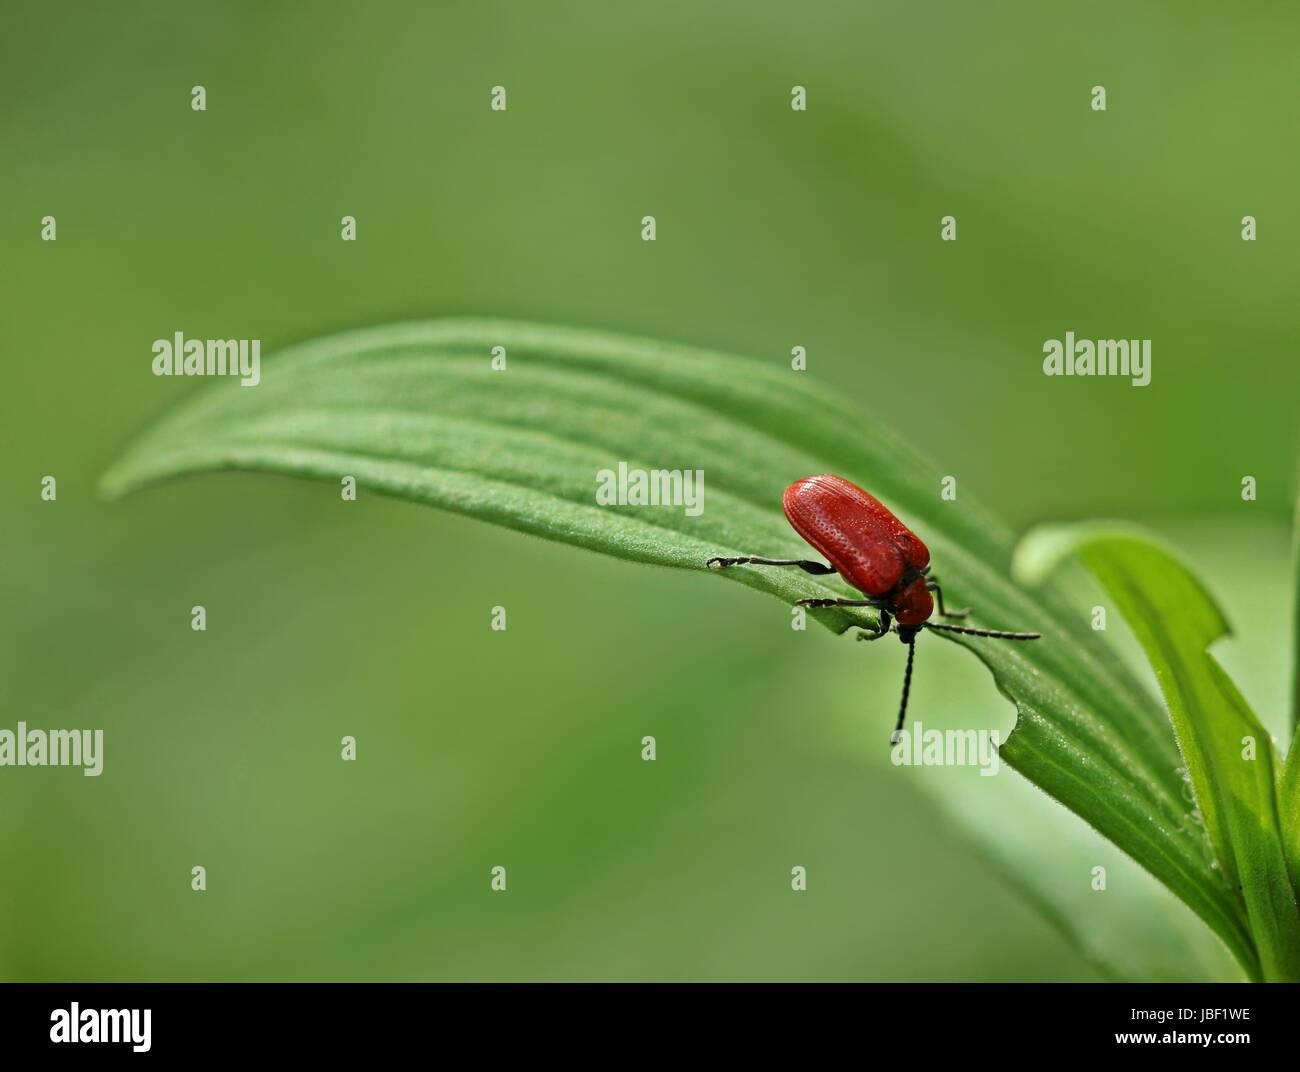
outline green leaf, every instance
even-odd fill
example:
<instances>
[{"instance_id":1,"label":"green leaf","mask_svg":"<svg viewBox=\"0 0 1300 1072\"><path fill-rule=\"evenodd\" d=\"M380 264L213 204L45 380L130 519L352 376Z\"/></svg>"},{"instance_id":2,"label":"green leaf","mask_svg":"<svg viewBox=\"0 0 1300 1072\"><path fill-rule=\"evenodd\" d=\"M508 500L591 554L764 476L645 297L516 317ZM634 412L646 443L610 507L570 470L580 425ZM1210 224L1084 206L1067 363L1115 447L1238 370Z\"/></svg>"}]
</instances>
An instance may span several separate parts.
<instances>
[{"instance_id":1,"label":"green leaf","mask_svg":"<svg viewBox=\"0 0 1300 1072\"><path fill-rule=\"evenodd\" d=\"M1293 525L1292 557L1293 569L1292 588L1293 592L1292 681L1291 740L1278 790L1284 845L1293 889L1300 898L1300 749L1296 742L1300 735L1300 499L1298 497Z\"/></svg>"},{"instance_id":2,"label":"green leaf","mask_svg":"<svg viewBox=\"0 0 1300 1072\"><path fill-rule=\"evenodd\" d=\"M1219 607L1186 567L1150 537L1122 527L1095 524L1045 528L1028 536L1016 553L1016 576L1031 582L1042 577L1067 556L1078 557L1102 584L1141 643L1162 690L1213 854L1231 886L1241 891L1265 979L1300 980L1300 920L1284 854L1276 790L1277 766L1271 738L1225 671L1207 649L1230 631Z\"/></svg>"},{"instance_id":3,"label":"green leaf","mask_svg":"<svg viewBox=\"0 0 1300 1072\"><path fill-rule=\"evenodd\" d=\"M1293 738L1278 787L1278 806L1282 828L1283 845L1293 890L1300 898L1300 753Z\"/></svg>"},{"instance_id":4,"label":"green leaf","mask_svg":"<svg viewBox=\"0 0 1300 1072\"><path fill-rule=\"evenodd\" d=\"M1243 976L1223 943L1162 885L1110 842L1023 779L950 777L970 772L931 768L918 781L955 826L963 830L985 860L1077 949L1108 980L1139 982L1239 981ZM1104 868L1104 888L1097 889L1095 868Z\"/></svg>"},{"instance_id":5,"label":"green leaf","mask_svg":"<svg viewBox=\"0 0 1300 1072\"><path fill-rule=\"evenodd\" d=\"M1032 596L1009 582L1011 535L963 489L955 502L940 499L941 471L922 459L875 420L869 399L843 400L814 386L804 373L686 347L593 332L497 321L439 321L366 330L291 347L263 368L260 387L223 383L200 394L143 437L103 478L103 490L114 495L166 477L217 469L254 469L332 480L354 475L361 489L387 493L632 560L703 571L709 555L805 556L807 550L780 513L780 493L794 478L835 471L877 493L927 541L950 602L975 605L980 625L1042 631L1044 639L1027 645L945 635L975 652L1016 705L1020 721L1002 749L1003 759L1098 829L1167 885L1215 930L1253 977L1259 970L1240 893L1224 877L1184 796L1177 748L1163 709L1052 586ZM679 509L597 506L596 473L622 462L632 467L704 471L706 504L698 517ZM838 578L814 578L795 570L743 566L717 574L787 600L846 594ZM829 609L811 613L837 633L873 620L857 610ZM490 352L505 346L508 370L491 371Z\"/></svg>"},{"instance_id":6,"label":"green leaf","mask_svg":"<svg viewBox=\"0 0 1300 1072\"><path fill-rule=\"evenodd\" d=\"M1293 620L1291 729L1293 740L1300 730L1300 496L1297 496L1293 518L1292 541L1292 610ZM1296 751L1292 748L1289 755L1294 756Z\"/></svg>"}]
</instances>

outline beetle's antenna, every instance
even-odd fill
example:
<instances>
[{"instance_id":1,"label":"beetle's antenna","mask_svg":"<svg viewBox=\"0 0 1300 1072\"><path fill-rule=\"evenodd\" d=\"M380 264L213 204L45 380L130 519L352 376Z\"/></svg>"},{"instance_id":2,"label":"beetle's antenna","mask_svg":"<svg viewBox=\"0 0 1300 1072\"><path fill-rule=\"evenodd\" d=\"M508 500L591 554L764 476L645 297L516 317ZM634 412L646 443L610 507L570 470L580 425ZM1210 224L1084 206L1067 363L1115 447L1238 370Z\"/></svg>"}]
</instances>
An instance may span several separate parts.
<instances>
[{"instance_id":1,"label":"beetle's antenna","mask_svg":"<svg viewBox=\"0 0 1300 1072\"><path fill-rule=\"evenodd\" d=\"M933 630L990 638L1017 640L1029 640L1041 638L1041 634L1034 632L1014 632L980 629L929 622L925 622L924 627Z\"/></svg>"},{"instance_id":2,"label":"beetle's antenna","mask_svg":"<svg viewBox=\"0 0 1300 1072\"><path fill-rule=\"evenodd\" d=\"M915 647L915 633L908 636L908 654L899 713L897 723L891 738L891 745L898 744L903 725L909 696L913 667Z\"/></svg>"}]
</instances>

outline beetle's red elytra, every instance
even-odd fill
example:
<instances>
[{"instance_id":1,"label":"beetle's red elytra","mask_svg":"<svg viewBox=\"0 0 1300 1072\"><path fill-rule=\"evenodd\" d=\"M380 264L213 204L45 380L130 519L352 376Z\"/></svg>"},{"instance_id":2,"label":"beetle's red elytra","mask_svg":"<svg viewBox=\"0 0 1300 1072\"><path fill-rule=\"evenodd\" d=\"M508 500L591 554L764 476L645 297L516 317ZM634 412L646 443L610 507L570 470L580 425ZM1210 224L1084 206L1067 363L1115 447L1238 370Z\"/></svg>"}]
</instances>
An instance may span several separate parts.
<instances>
[{"instance_id":1,"label":"beetle's red elytra","mask_svg":"<svg viewBox=\"0 0 1300 1072\"><path fill-rule=\"evenodd\" d=\"M931 557L927 546L871 494L842 478L830 475L817 475L796 481L784 491L782 503L787 519L802 538L823 555L846 582L871 597L891 597L897 622L905 626L919 625L933 614L933 601L924 581Z\"/></svg>"},{"instance_id":2,"label":"beetle's red elytra","mask_svg":"<svg viewBox=\"0 0 1300 1072\"><path fill-rule=\"evenodd\" d=\"M937 579L930 574L930 553L926 545L874 496L840 476L822 474L798 479L783 492L782 504L786 517L799 536L829 561L830 565L808 560L778 560L752 556L710 558L705 565L723 568L739 565L795 566L817 576L837 573L851 586L866 595L866 599L811 599L798 601L808 607L850 606L875 608L880 615L876 631L859 633L858 640L876 640L893 629L909 649L898 721L890 741L896 743L904 723L913 665L916 634L923 628L998 639L1019 640L1039 639L1040 634L969 628L930 621L937 601L940 617L964 619L970 610L947 611Z\"/></svg>"}]
</instances>

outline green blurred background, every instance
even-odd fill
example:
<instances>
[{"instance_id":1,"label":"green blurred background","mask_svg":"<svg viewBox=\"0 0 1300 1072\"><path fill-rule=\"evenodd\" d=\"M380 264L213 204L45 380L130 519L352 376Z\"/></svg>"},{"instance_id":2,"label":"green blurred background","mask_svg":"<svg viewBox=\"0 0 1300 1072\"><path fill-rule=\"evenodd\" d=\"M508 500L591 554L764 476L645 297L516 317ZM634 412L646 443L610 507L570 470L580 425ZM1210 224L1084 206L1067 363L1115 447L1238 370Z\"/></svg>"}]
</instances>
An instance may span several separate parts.
<instances>
[{"instance_id":1,"label":"green blurred background","mask_svg":"<svg viewBox=\"0 0 1300 1072\"><path fill-rule=\"evenodd\" d=\"M342 509L336 487L241 473L190 479L104 505L93 482L132 435L201 385L149 374L155 337L257 337L275 347L348 327L440 315L501 314L647 334L787 362L792 345L806 346L812 375L907 437L1017 528L1045 519L1119 516L1154 523L1203 571L1240 632L1221 654L1266 722L1286 745L1288 522L1294 492L1300 16L1295 4L992 4L66 3L5 1L0 9L2 388L0 392L0 724L105 729L105 774L0 768L0 977L8 979L1091 979L1098 975L981 857L917 784L928 772L891 768L879 743L896 701L902 651L864 653L820 630L792 634L782 605L734 585L614 561L370 495ZM1043 377L1041 343L1065 333L1154 339L1152 386ZM936 721L956 709L1005 729L1013 715L973 659L951 645L930 644L912 702ZM489 868L509 867L509 894L488 893ZM359 762L339 762L341 735L358 737ZM809 892L790 894L792 865L809 868ZM658 737L658 762L639 761L642 735ZM790 111L791 85L808 87L808 112ZM208 606L208 632L188 628L193 604ZM339 241L341 216L357 217L359 241ZM945 214L958 217L958 242L938 241ZM488 629L493 605L508 607L508 632ZM58 477L57 503L39 501L43 475ZM487 108L495 84L509 90L506 114ZM658 217L658 241L639 241L644 214ZM208 892L190 892L193 865L207 866ZM1259 501L1240 501L1244 474L1258 478ZM39 241L45 214L58 217L58 241ZM1245 214L1258 217L1259 241L1240 241ZM1088 107L1092 85L1106 85L1108 111ZM208 111L190 111L194 84L207 87Z\"/></svg>"}]
</instances>

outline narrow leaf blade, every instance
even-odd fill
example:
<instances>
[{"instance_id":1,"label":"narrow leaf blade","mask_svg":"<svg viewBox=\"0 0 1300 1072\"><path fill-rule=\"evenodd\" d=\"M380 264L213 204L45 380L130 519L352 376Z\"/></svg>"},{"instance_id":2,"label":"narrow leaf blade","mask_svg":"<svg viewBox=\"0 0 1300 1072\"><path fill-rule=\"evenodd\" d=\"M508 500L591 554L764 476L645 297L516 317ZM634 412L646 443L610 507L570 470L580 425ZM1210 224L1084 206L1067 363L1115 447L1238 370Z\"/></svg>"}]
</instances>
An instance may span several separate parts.
<instances>
[{"instance_id":1,"label":"narrow leaf blade","mask_svg":"<svg viewBox=\"0 0 1300 1072\"><path fill-rule=\"evenodd\" d=\"M1300 922L1283 852L1275 784L1277 769L1271 738L1208 647L1230 631L1220 609L1188 569L1155 541L1138 532L1115 526L1080 525L1042 530L1028 536L1017 553L1017 575L1029 581L1043 576L1066 556L1077 556L1100 581L1141 643L1164 694L1209 841L1231 886L1241 891L1264 978L1300 980Z\"/></svg>"}]
</instances>

